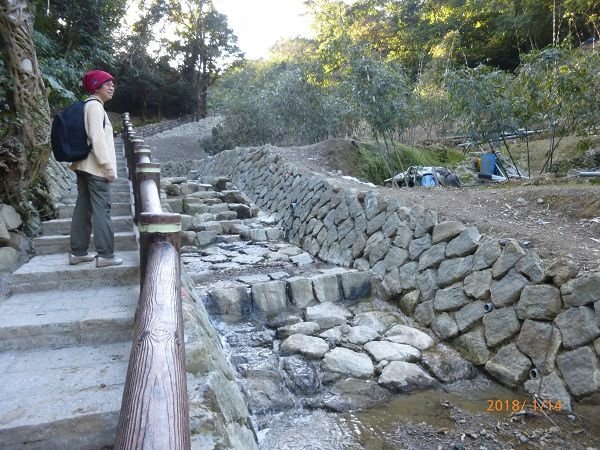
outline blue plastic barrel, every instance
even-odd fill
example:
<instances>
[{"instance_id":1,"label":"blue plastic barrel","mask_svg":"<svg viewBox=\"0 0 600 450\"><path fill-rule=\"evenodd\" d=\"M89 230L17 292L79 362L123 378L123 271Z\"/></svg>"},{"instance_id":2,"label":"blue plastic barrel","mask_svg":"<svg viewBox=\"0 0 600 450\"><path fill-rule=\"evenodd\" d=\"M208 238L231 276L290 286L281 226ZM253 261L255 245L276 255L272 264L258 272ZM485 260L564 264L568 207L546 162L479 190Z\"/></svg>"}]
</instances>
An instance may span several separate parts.
<instances>
[{"instance_id":1,"label":"blue plastic barrel","mask_svg":"<svg viewBox=\"0 0 600 450\"><path fill-rule=\"evenodd\" d=\"M492 153L487 153L489 154L484 154L481 158L481 173L489 175L494 175L495 173L496 159L496 155Z\"/></svg>"},{"instance_id":2,"label":"blue plastic barrel","mask_svg":"<svg viewBox=\"0 0 600 450\"><path fill-rule=\"evenodd\" d=\"M421 186L426 187L434 187L436 184L434 176L431 174L424 174L421 179Z\"/></svg>"}]
</instances>

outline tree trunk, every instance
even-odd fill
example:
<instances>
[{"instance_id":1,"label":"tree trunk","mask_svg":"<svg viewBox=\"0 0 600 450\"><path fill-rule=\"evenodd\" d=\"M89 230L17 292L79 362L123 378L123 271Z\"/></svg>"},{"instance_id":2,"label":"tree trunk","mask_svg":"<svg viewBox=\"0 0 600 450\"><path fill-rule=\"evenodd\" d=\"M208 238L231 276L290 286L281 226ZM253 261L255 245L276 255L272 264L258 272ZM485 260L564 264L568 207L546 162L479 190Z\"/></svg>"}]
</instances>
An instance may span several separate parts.
<instances>
[{"instance_id":1,"label":"tree trunk","mask_svg":"<svg viewBox=\"0 0 600 450\"><path fill-rule=\"evenodd\" d=\"M207 117L207 95L208 87L207 74L201 72L196 75L196 91L196 119L199 120Z\"/></svg>"},{"instance_id":2,"label":"tree trunk","mask_svg":"<svg viewBox=\"0 0 600 450\"><path fill-rule=\"evenodd\" d=\"M32 187L43 173L51 150L49 142L50 128L50 113L45 88L39 68L35 49L32 38L33 19L28 11L27 0L0 0L0 35L5 45L8 71L13 87L11 102L16 118L8 135L0 138L0 157L9 163L4 168L0 163L0 193L4 201L14 205L21 213L28 210L27 204Z\"/></svg>"}]
</instances>

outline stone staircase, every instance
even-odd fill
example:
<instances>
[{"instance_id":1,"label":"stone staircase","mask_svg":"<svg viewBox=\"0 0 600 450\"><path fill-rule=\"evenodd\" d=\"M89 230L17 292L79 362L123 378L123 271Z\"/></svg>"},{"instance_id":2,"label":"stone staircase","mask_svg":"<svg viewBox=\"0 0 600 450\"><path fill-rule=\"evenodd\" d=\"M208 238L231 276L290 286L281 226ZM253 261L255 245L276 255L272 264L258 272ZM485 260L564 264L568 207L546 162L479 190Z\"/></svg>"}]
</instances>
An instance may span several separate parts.
<instances>
[{"instance_id":1,"label":"stone staircase","mask_svg":"<svg viewBox=\"0 0 600 450\"><path fill-rule=\"evenodd\" d=\"M129 184L125 172L125 162L121 159L118 170L119 179L114 182L112 215L115 231L115 249L125 262L120 266L97 269L94 262L72 266L68 264L70 216L73 210L76 188L72 188L73 194L65 197L56 219L43 223L43 235L35 240L36 256L13 273L9 296L0 300L0 374L0 449L96 449L113 446L131 345L134 316L139 294L139 256L131 213Z\"/></svg>"}]
</instances>

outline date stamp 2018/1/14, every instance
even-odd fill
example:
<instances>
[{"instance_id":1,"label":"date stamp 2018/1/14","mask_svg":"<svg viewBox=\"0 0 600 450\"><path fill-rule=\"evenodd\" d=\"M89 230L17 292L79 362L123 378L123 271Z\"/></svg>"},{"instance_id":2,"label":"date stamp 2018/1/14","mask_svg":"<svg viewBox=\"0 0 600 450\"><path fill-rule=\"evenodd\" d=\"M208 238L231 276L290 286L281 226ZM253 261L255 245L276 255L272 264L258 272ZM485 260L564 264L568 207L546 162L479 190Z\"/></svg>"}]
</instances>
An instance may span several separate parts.
<instances>
[{"instance_id":1,"label":"date stamp 2018/1/14","mask_svg":"<svg viewBox=\"0 0 600 450\"><path fill-rule=\"evenodd\" d=\"M519 400L515 399L511 400L507 399L502 400L500 399L493 399L495 400L487 399L487 405L486 412L497 412L514 413L522 411L526 409L532 410L535 412L562 412L562 404L560 400L553 401L545 399L527 400Z\"/></svg>"}]
</instances>

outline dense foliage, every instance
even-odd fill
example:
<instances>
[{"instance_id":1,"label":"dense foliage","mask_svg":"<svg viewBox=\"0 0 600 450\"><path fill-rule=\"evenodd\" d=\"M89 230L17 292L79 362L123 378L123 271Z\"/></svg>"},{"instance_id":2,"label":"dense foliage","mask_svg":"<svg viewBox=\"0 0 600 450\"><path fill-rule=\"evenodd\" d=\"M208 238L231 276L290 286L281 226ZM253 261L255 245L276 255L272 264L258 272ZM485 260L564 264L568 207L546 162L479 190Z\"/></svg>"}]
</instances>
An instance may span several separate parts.
<instances>
[{"instance_id":1,"label":"dense foliage","mask_svg":"<svg viewBox=\"0 0 600 450\"><path fill-rule=\"evenodd\" d=\"M352 136L375 144L365 150L365 156L380 162L388 176L402 169L409 159L406 148L399 145L439 141L458 134L485 148L507 147L505 135L519 135L526 139L532 129L545 130L553 137L545 170L552 170L552 156L563 135L589 132L597 123L597 109L588 102L597 102L598 55L586 42L590 36L594 45L600 6L593 2L505 1L365 0L309 0L317 36L312 41L294 40L279 44L269 60L238 67L224 75L212 96L213 107L221 111L227 120L215 133L213 151L233 145L256 145L268 142L281 145L312 143L328 137Z\"/></svg>"}]
</instances>

